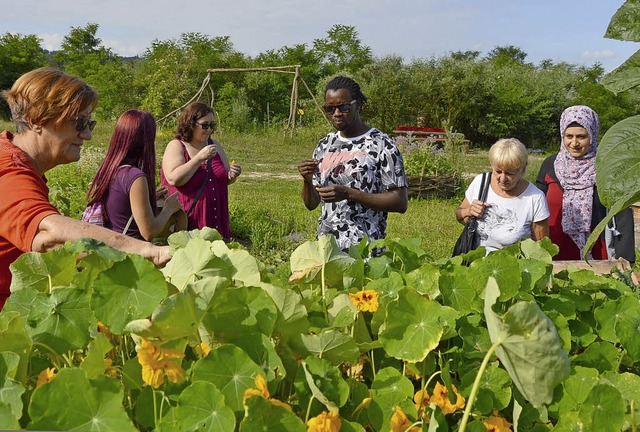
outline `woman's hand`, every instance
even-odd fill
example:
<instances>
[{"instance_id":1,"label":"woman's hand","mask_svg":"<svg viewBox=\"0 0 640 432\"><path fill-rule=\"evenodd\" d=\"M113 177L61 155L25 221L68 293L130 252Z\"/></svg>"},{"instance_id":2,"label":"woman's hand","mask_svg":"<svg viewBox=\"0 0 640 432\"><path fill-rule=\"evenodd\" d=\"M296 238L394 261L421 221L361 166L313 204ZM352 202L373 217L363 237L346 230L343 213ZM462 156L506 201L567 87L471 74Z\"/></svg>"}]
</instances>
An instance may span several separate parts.
<instances>
[{"instance_id":1,"label":"woman's hand","mask_svg":"<svg viewBox=\"0 0 640 432\"><path fill-rule=\"evenodd\" d=\"M197 153L195 158L199 160L202 163L206 162L211 159L217 154L218 150L218 144L215 140L213 143L205 146Z\"/></svg>"},{"instance_id":2,"label":"woman's hand","mask_svg":"<svg viewBox=\"0 0 640 432\"><path fill-rule=\"evenodd\" d=\"M172 214L181 209L182 207L181 203L179 202L178 197L179 192L176 192L166 198L164 202L164 206L163 207L165 208Z\"/></svg>"},{"instance_id":3,"label":"woman's hand","mask_svg":"<svg viewBox=\"0 0 640 432\"><path fill-rule=\"evenodd\" d=\"M160 201L165 200L168 194L168 190L166 186L162 186L156 189L156 199Z\"/></svg>"},{"instance_id":4,"label":"woman's hand","mask_svg":"<svg viewBox=\"0 0 640 432\"><path fill-rule=\"evenodd\" d=\"M232 162L228 173L228 177L229 183L234 183L237 178L241 174L242 170L241 166L233 162Z\"/></svg>"},{"instance_id":5,"label":"woman's hand","mask_svg":"<svg viewBox=\"0 0 640 432\"><path fill-rule=\"evenodd\" d=\"M472 216L479 218L483 215L485 208L489 207L492 205L485 202L482 202L478 200L474 200L470 206L469 209L469 213L467 217Z\"/></svg>"}]
</instances>

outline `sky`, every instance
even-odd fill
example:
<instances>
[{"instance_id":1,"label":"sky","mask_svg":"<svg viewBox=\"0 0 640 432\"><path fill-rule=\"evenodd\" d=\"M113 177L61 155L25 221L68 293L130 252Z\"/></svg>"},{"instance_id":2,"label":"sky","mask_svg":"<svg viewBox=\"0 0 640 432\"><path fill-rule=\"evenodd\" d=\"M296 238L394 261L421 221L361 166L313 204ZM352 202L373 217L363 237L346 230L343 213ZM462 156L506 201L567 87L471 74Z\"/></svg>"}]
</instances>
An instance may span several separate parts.
<instances>
[{"instance_id":1,"label":"sky","mask_svg":"<svg viewBox=\"0 0 640 432\"><path fill-rule=\"evenodd\" d=\"M399 55L406 61L443 56L453 51L480 51L482 57L497 46L513 45L527 53L526 61L536 64L544 60L590 66L599 61L607 72L615 69L640 48L640 44L607 39L603 37L612 16L625 0L343 0L339 1L297 0L235 0L231 1L137 0L1 0L12 3L3 9L0 33L35 34L41 38L43 48L56 51L72 27L83 27L90 22L100 25L96 35L108 47L121 56L141 55L155 40L177 39L185 32L198 32L210 37L229 36L235 50L253 56L266 51L303 43L312 48L313 40L326 37L329 29L335 24L354 26L363 44L371 48L374 56Z\"/></svg>"}]
</instances>

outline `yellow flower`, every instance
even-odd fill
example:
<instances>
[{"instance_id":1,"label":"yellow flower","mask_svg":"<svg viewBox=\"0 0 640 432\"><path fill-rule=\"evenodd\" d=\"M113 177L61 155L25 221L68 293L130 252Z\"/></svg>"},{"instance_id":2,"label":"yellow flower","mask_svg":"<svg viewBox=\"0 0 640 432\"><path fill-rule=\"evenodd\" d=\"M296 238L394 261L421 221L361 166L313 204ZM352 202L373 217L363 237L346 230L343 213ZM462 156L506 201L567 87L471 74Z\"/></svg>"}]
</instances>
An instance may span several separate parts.
<instances>
[{"instance_id":1,"label":"yellow flower","mask_svg":"<svg viewBox=\"0 0 640 432\"><path fill-rule=\"evenodd\" d=\"M501 417L499 417L497 411L493 410L492 416L487 419L482 421L488 432L512 432L510 427L512 424L505 419Z\"/></svg>"},{"instance_id":2,"label":"yellow flower","mask_svg":"<svg viewBox=\"0 0 640 432\"><path fill-rule=\"evenodd\" d=\"M416 409L418 412L418 418L422 417L425 421L429 421L428 413L424 410L429 406L430 402L430 398L426 390L418 390L414 396L414 401Z\"/></svg>"},{"instance_id":3,"label":"yellow flower","mask_svg":"<svg viewBox=\"0 0 640 432\"><path fill-rule=\"evenodd\" d=\"M46 368L39 373L37 381L36 387L40 387L43 384L50 382L55 376L56 375L55 368Z\"/></svg>"},{"instance_id":4,"label":"yellow flower","mask_svg":"<svg viewBox=\"0 0 640 432\"><path fill-rule=\"evenodd\" d=\"M374 290L363 290L354 294L350 293L349 296L351 301L357 309L358 311L367 312L373 312L377 311L379 304L379 293Z\"/></svg>"},{"instance_id":5,"label":"yellow flower","mask_svg":"<svg viewBox=\"0 0 640 432\"><path fill-rule=\"evenodd\" d=\"M412 423L408 418L403 410L400 406L395 406L395 412L392 416L390 422L391 432L418 432L422 429L418 426L413 426L409 428Z\"/></svg>"},{"instance_id":6,"label":"yellow flower","mask_svg":"<svg viewBox=\"0 0 640 432\"><path fill-rule=\"evenodd\" d=\"M308 432L339 432L341 428L342 424L340 417L338 412L322 412L317 416L312 418L307 422L308 428Z\"/></svg>"},{"instance_id":7,"label":"yellow flower","mask_svg":"<svg viewBox=\"0 0 640 432\"><path fill-rule=\"evenodd\" d=\"M443 414L446 415L455 412L455 411L463 409L465 405L465 400L463 396L459 394L455 386L452 383L452 387L456 396L456 402L454 406L449 400L447 387L437 382L434 390L433 395L429 400L439 406Z\"/></svg>"},{"instance_id":8,"label":"yellow flower","mask_svg":"<svg viewBox=\"0 0 640 432\"><path fill-rule=\"evenodd\" d=\"M105 370L105 374L113 378L117 378L118 374L118 370L111 366L113 365L113 360L109 358L105 358L104 360Z\"/></svg>"},{"instance_id":9,"label":"yellow flower","mask_svg":"<svg viewBox=\"0 0 640 432\"><path fill-rule=\"evenodd\" d=\"M196 354L201 358L203 358L207 357L211 350L210 346L205 342L203 341L195 347Z\"/></svg>"},{"instance_id":10,"label":"yellow flower","mask_svg":"<svg viewBox=\"0 0 640 432\"><path fill-rule=\"evenodd\" d=\"M166 374L169 381L176 383L180 382L184 376L182 369L179 364L167 359L179 359L183 357L184 353L171 349L164 349L150 341L143 339L137 355L138 361L142 367L142 377L144 382L153 387L157 388L164 383L164 375Z\"/></svg>"},{"instance_id":11,"label":"yellow flower","mask_svg":"<svg viewBox=\"0 0 640 432\"><path fill-rule=\"evenodd\" d=\"M304 116L304 110L302 109L298 109L298 114L302 116L303 114Z\"/></svg>"},{"instance_id":12,"label":"yellow flower","mask_svg":"<svg viewBox=\"0 0 640 432\"><path fill-rule=\"evenodd\" d=\"M243 406L246 406L246 401L250 398L254 396L261 396L269 400L273 405L280 406L284 407L291 411L291 406L288 404L277 399L270 398L270 394L268 390L267 384L265 379L262 375L258 374L254 379L255 388L250 388L246 389L243 398Z\"/></svg>"}]
</instances>

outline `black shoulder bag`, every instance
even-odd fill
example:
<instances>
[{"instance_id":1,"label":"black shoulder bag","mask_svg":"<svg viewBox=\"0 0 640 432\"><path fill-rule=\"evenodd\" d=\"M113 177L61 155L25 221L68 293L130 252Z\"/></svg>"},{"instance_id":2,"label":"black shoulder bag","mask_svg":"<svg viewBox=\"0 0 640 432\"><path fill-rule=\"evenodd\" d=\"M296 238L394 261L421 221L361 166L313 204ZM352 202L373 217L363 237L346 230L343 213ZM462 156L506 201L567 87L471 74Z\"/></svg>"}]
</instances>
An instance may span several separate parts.
<instances>
[{"instance_id":1,"label":"black shoulder bag","mask_svg":"<svg viewBox=\"0 0 640 432\"><path fill-rule=\"evenodd\" d=\"M209 179L211 168L211 159L209 159L207 163L206 176L204 181L200 187L191 205L187 211L185 215L189 216L193 210L203 191Z\"/></svg>"},{"instance_id":2,"label":"black shoulder bag","mask_svg":"<svg viewBox=\"0 0 640 432\"><path fill-rule=\"evenodd\" d=\"M461 234L455 244L452 256L456 256L467 253L478 248L480 242L477 233L478 222L475 216L470 216L467 221ZM491 177L491 172L484 172L482 178L480 190L478 198L481 202L485 202L487 198Z\"/></svg>"}]
</instances>

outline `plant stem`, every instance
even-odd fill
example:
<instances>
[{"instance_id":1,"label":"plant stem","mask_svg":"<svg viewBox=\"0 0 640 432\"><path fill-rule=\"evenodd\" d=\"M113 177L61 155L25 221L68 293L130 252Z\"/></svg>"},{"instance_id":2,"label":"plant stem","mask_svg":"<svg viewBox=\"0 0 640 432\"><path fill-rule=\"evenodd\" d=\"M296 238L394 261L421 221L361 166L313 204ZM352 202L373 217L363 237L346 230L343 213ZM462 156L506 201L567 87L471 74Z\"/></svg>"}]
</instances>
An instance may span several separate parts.
<instances>
[{"instance_id":1,"label":"plant stem","mask_svg":"<svg viewBox=\"0 0 640 432\"><path fill-rule=\"evenodd\" d=\"M305 422L304 420L305 425L306 425L309 419L309 418L312 402L314 400L314 396L312 395L309 401L305 417Z\"/></svg>"},{"instance_id":2,"label":"plant stem","mask_svg":"<svg viewBox=\"0 0 640 432\"><path fill-rule=\"evenodd\" d=\"M631 414L631 418L632 432L637 432L637 426L635 416L635 409L636 411L635 404L635 400L631 400L630 404Z\"/></svg>"},{"instance_id":3,"label":"plant stem","mask_svg":"<svg viewBox=\"0 0 640 432\"><path fill-rule=\"evenodd\" d=\"M325 284L325 263L323 263L321 270L321 293L322 297L323 311L325 319L328 324L328 317L326 301L325 294L326 289Z\"/></svg>"},{"instance_id":4,"label":"plant stem","mask_svg":"<svg viewBox=\"0 0 640 432\"><path fill-rule=\"evenodd\" d=\"M372 348L370 351L371 366L372 368L373 377L375 380L376 372L374 358L374 352Z\"/></svg>"},{"instance_id":5,"label":"plant stem","mask_svg":"<svg viewBox=\"0 0 640 432\"><path fill-rule=\"evenodd\" d=\"M501 345L502 341L503 340L499 340L491 346L484 358L479 370L474 381L472 389L469 398L467 402L462 420L460 424L459 432L463 432L465 431L469 416L478 391L480 386L480 381L483 374L490 359L497 347Z\"/></svg>"}]
</instances>

